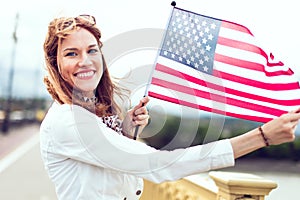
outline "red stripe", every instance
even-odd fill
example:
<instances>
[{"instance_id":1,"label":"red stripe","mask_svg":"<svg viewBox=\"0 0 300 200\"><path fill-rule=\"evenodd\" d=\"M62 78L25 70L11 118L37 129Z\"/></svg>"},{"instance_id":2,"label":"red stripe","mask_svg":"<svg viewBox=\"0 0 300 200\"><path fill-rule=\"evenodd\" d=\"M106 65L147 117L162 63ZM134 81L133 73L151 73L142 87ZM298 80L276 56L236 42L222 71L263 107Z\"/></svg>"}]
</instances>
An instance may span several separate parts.
<instances>
[{"instance_id":1,"label":"red stripe","mask_svg":"<svg viewBox=\"0 0 300 200\"><path fill-rule=\"evenodd\" d=\"M272 83L267 83L250 79L248 79L234 75L223 72L218 72L220 71L214 70L217 71L213 74L217 77L242 84L252 86L257 88L264 89L272 91L279 91L290 90L299 89L299 85L297 82L291 83L281 83L283 84L277 83L278 84ZM159 63L157 63L155 69L162 72L193 82L199 84L197 85L207 86L207 82L184 73L163 65ZM211 83L210 87L214 87L212 88L220 91L224 91L224 87ZM291 103L288 99L288 105ZM225 88L226 92L229 88Z\"/></svg>"},{"instance_id":2,"label":"red stripe","mask_svg":"<svg viewBox=\"0 0 300 200\"><path fill-rule=\"evenodd\" d=\"M264 57L266 61L265 65L269 67L279 66L283 66L285 65L281 62L277 62L273 63L269 61L269 58L265 51L259 47L256 46L251 44L239 41L226 38L219 36L218 40L218 44L226 46L247 51L254 53L255 53ZM284 74L285 75L289 75L293 74L293 71L290 69L288 69L288 71L284 69L282 70L278 70L273 72L269 72L265 70L265 66L260 64L256 65L249 64L251 65L248 66L252 68L249 69L261 71L265 72L267 76L275 76ZM233 58L231 64L231 65L235 65L236 62L241 60L236 59L236 61ZM226 57L228 60L232 57L223 56ZM238 67L245 67L249 65L244 66L242 65Z\"/></svg>"},{"instance_id":3,"label":"red stripe","mask_svg":"<svg viewBox=\"0 0 300 200\"><path fill-rule=\"evenodd\" d=\"M221 27L226 28L227 28L238 31L246 33L251 35L252 37L253 35L250 30L246 27L242 25L235 23L227 21L225 21L223 20L221 25Z\"/></svg>"},{"instance_id":4,"label":"red stripe","mask_svg":"<svg viewBox=\"0 0 300 200\"><path fill-rule=\"evenodd\" d=\"M255 53L261 55L267 59L268 59L268 57L266 53L259 47L258 47L255 45L240 41L227 38L225 38L220 36L218 37L218 41L217 43L221 45L227 46L238 49L244 50Z\"/></svg>"},{"instance_id":5,"label":"red stripe","mask_svg":"<svg viewBox=\"0 0 300 200\"><path fill-rule=\"evenodd\" d=\"M292 75L293 73L293 72L290 68L288 71L282 70L275 71L273 72L269 72L265 70L265 66L264 65L253 62L243 60L219 54L216 53L214 59L215 60L219 62L225 63L229 65L233 65L241 68L253 70L264 72L266 76L270 76L287 75Z\"/></svg>"},{"instance_id":6,"label":"red stripe","mask_svg":"<svg viewBox=\"0 0 300 200\"><path fill-rule=\"evenodd\" d=\"M148 95L155 98L170 102L181 105L206 111L211 112L217 113L218 114L225 115L238 118L260 122L266 123L267 122L271 120L272 118L261 117L257 116L253 116L244 114L240 114L229 112L224 112L224 111L213 108L213 109L209 107L200 105L185 101L166 96L149 91Z\"/></svg>"},{"instance_id":7,"label":"red stripe","mask_svg":"<svg viewBox=\"0 0 300 200\"><path fill-rule=\"evenodd\" d=\"M286 112L286 111L261 105L243 101L242 100L238 100L233 98L214 94L196 89L191 88L167 81L161 80L162 79L153 78L152 81L152 85L156 85L170 89L177 91L194 96L195 96L222 103L239 107L264 113L266 113L272 115L279 116L284 113Z\"/></svg>"},{"instance_id":8,"label":"red stripe","mask_svg":"<svg viewBox=\"0 0 300 200\"><path fill-rule=\"evenodd\" d=\"M209 83L200 79L194 77L187 74L185 74L162 65L160 65L157 69L158 71L162 71L162 72L171 74L172 75L197 84L206 87L219 91L234 95L264 102L268 102L274 104L285 106L294 106L300 105L300 99L282 100L275 99L262 96L245 92L226 87L221 86L223 85L218 85L213 83ZM224 77L224 74L220 75ZM228 76L230 77L229 73Z\"/></svg>"},{"instance_id":9,"label":"red stripe","mask_svg":"<svg viewBox=\"0 0 300 200\"><path fill-rule=\"evenodd\" d=\"M246 85L252 86L258 88L264 89L272 91L278 91L293 90L298 89L300 88L298 83L297 82L285 83L280 83L282 84L276 83L266 83L258 81L251 79L246 78L231 74L225 72L217 71L219 70L214 70L214 76L227 80L239 83ZM299 99L295 102L299 103Z\"/></svg>"}]
</instances>

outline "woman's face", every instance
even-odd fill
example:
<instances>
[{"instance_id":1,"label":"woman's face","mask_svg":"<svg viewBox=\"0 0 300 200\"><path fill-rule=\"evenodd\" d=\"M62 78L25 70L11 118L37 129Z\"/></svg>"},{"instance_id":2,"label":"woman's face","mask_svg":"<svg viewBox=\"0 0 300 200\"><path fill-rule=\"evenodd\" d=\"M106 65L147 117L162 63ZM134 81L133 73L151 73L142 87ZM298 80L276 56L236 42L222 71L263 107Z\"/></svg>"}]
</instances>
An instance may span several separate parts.
<instances>
[{"instance_id":1,"label":"woman's face","mask_svg":"<svg viewBox=\"0 0 300 200\"><path fill-rule=\"evenodd\" d=\"M69 35L64 39L63 38L62 43L58 48L58 59L60 72L63 78L70 83L73 87L78 89L86 94L92 94L96 88L102 76L103 72L103 65L101 53L96 38L87 30L81 27L80 29Z\"/></svg>"}]
</instances>

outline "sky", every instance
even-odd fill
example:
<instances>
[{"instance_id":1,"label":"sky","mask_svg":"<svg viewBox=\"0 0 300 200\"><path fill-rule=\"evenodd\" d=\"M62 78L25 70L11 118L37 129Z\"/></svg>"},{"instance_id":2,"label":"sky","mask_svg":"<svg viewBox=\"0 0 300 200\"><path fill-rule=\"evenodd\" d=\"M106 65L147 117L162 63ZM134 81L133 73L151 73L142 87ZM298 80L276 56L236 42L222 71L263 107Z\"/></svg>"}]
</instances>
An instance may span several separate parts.
<instances>
[{"instance_id":1,"label":"sky","mask_svg":"<svg viewBox=\"0 0 300 200\"><path fill-rule=\"evenodd\" d=\"M42 80L44 73L43 51L42 47L48 24L54 17L65 16L76 16L80 14L90 14L96 17L98 27L102 32L102 38L104 45L104 52L111 70L111 74L118 77L123 76L134 67L147 66L151 67L155 59L160 42L160 33L166 27L172 6L170 0L112 0L108 1L98 0L63 0L53 0L49 1L39 0L12 0L5 5L0 7L0 16L2 20L0 28L0 96L7 96L8 72L12 67L15 72L13 83L13 95L22 95L26 97L47 95ZM273 53L275 57L283 62L295 71L296 75L300 78L300 62L297 55L300 44L300 30L297 26L297 21L300 17L298 10L297 1L291 0L242 0L176 0L177 7L213 17L238 23L248 27L260 43L261 47ZM18 41L15 50L15 60L12 59L14 43L12 37L15 25L17 12L19 16L17 34ZM148 81L148 72L142 76L136 76L142 84ZM138 30L151 30L141 39ZM139 44L141 40L149 41L149 45ZM143 92L138 89L140 97Z\"/></svg>"}]
</instances>

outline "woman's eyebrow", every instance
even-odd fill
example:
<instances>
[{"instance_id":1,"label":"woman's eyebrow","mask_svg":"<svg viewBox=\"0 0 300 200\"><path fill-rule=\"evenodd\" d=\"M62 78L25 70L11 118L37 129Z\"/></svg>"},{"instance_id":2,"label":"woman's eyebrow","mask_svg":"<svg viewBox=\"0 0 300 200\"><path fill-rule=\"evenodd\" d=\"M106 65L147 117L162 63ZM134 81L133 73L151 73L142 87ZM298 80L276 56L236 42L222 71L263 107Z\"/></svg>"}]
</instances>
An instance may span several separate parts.
<instances>
[{"instance_id":1,"label":"woman's eyebrow","mask_svg":"<svg viewBox=\"0 0 300 200\"><path fill-rule=\"evenodd\" d=\"M66 48L62 51L72 51L77 50L77 48Z\"/></svg>"},{"instance_id":2,"label":"woman's eyebrow","mask_svg":"<svg viewBox=\"0 0 300 200\"><path fill-rule=\"evenodd\" d=\"M72 47L70 48L66 48L62 51L71 51L78 50L78 49L74 47L75 48ZM92 44L87 47L89 48L95 47L98 45L96 44Z\"/></svg>"}]
</instances>

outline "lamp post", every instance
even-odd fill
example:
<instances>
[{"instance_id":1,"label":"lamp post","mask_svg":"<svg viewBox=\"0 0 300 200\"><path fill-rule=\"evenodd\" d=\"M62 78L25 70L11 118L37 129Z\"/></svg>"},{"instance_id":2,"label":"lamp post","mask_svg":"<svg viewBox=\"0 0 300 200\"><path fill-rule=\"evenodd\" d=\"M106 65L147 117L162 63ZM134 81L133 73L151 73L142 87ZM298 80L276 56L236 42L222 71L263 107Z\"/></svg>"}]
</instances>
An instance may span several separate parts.
<instances>
[{"instance_id":1,"label":"lamp post","mask_svg":"<svg viewBox=\"0 0 300 200\"><path fill-rule=\"evenodd\" d=\"M11 67L9 72L8 85L8 93L5 108L5 117L3 121L2 130L3 133L7 133L9 129L10 117L11 108L12 100L13 81L14 75L14 68L15 54L17 42L17 31L19 16L18 12L16 15L15 25L13 35L13 45L11 61Z\"/></svg>"}]
</instances>

